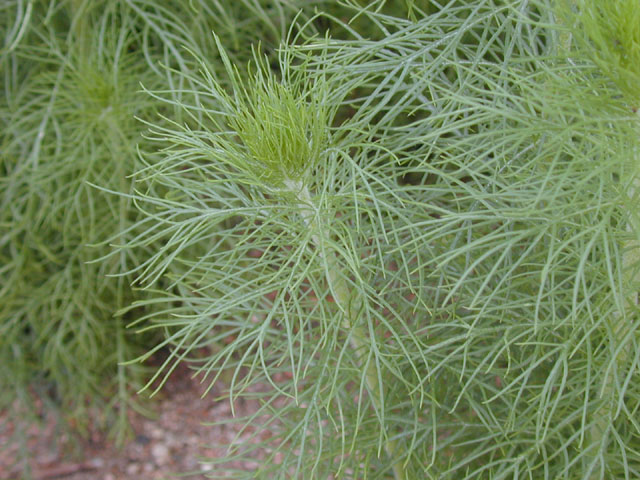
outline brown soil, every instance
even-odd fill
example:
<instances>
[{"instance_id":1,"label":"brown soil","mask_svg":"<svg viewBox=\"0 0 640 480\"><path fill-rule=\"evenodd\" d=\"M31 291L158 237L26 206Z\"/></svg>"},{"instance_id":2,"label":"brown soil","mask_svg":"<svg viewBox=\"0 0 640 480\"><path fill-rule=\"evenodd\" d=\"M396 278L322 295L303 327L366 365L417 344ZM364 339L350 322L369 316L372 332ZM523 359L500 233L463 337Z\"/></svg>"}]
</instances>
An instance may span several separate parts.
<instances>
[{"instance_id":1,"label":"brown soil","mask_svg":"<svg viewBox=\"0 0 640 480\"><path fill-rule=\"evenodd\" d=\"M228 400L215 400L221 393L214 389L202 398L205 387L184 369L178 369L163 388L159 397L151 406L158 416L153 420L134 413L130 418L133 434L123 448L117 448L112 440L100 432L91 432L86 438L74 439L57 431L54 418L46 418L40 426L27 425L5 412L0 414L0 480L25 480L24 468L30 468L32 480L151 480L175 478L174 473L194 472L188 479L204 480L207 473L215 473L216 478L224 478L225 471L213 471L211 466L198 461L202 458L223 458L227 449L211 445L229 445L233 441L239 442L248 441L253 432L250 428L235 439L241 426L219 426L203 425L204 422L216 422L232 416ZM19 447L15 441L15 432L22 427L29 457L28 465L16 461L19 456ZM257 410L257 401L244 400L235 406L236 416L248 415ZM230 463L229 467L252 471L257 465L251 462Z\"/></svg>"}]
</instances>

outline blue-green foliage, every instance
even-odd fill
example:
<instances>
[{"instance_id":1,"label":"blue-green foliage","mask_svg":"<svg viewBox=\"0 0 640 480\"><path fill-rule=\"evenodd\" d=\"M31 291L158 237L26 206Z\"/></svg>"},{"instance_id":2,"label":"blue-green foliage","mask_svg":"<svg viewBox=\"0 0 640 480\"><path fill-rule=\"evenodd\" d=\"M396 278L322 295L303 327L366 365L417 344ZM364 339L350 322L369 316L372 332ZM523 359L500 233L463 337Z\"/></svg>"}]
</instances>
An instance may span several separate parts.
<instances>
[{"instance_id":1,"label":"blue-green foliage","mask_svg":"<svg viewBox=\"0 0 640 480\"><path fill-rule=\"evenodd\" d=\"M14 363L26 382L46 353L89 361L105 340L117 340L126 321L141 331L159 333L140 361L163 349L168 355L146 386L167 376L184 360L210 385L224 377L231 402L243 396L259 397L262 408L251 417L232 420L265 427L270 434L258 443L230 447L228 458L209 460L216 478L525 479L631 479L640 477L638 305L638 207L637 24L632 2L569 1L321 2L315 18L279 2L206 2L192 2L204 21L171 13L157 2L130 0L101 17L110 39L72 47L55 36L31 33L59 57L36 67L28 62L40 49L20 50L29 38L11 29L3 65L21 65L5 74L14 96L3 103L4 206L2 224L10 227L0 246L4 258L1 355ZM231 471L229 460L259 457L255 472ZM65 311L83 313L82 321L61 337ZM255 45L255 25L262 25L267 45ZM96 312L109 316L119 309L117 320L93 322ZM51 377L66 370L47 362ZM140 78L146 94L133 91ZM100 366L115 365L102 355ZM81 368L67 378L83 378Z\"/></svg>"}]
</instances>

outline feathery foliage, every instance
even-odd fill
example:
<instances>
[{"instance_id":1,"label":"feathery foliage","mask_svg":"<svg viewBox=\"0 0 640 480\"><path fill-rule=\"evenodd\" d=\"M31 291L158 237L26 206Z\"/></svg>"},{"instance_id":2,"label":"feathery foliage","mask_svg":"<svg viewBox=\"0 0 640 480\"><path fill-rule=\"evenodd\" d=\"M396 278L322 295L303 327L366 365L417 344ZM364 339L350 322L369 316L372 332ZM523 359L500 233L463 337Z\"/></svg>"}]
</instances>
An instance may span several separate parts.
<instances>
[{"instance_id":1,"label":"feathery foliage","mask_svg":"<svg viewBox=\"0 0 640 480\"><path fill-rule=\"evenodd\" d=\"M637 412L638 404L637 304L631 300L638 288L637 262L627 260L636 243L637 196L631 193L638 174L638 121L619 87L606 81L599 60L562 43L567 27L555 24L554 11L546 2L451 2L427 14L414 5L410 19L353 5L353 13L380 32L366 38L348 23L335 26L345 36L337 40L301 30L281 49L276 73L267 72L259 54L244 84L220 47L228 75L223 84L203 63L198 74L184 74L208 102L184 102L189 121L151 128L162 156L151 158L136 176L136 202L155 226L135 240L134 247L162 237L167 243L136 272L142 285L165 277L173 288L135 305L165 304L163 311L144 319L151 328L162 328L173 353L156 376L172 370L177 361L188 361L210 383L230 370L229 396L259 395L264 408L243 422L250 424L266 412L271 438L256 445L270 450L255 473L236 472L238 478L515 478L633 478L639 475ZM232 447L230 458L252 457L254 445ZM270 384L271 390L256 394L251 385ZM207 346L213 353L201 359L194 353ZM191 92L170 92L186 99Z\"/></svg>"},{"instance_id":2,"label":"feathery foliage","mask_svg":"<svg viewBox=\"0 0 640 480\"><path fill-rule=\"evenodd\" d=\"M47 68L21 71L10 83L17 109L1 121L11 127L2 139L6 194L2 225L11 225L0 254L7 259L3 297L17 299L28 276L14 265L45 266L58 295L35 297L62 312L71 298L45 261L58 260L64 268L97 269L83 274L81 292L114 291L120 322L131 318L131 331L163 336L137 360L144 361L162 349L170 354L145 386L159 388L179 362L187 362L209 386L225 377L231 404L241 397L259 397L262 409L249 417L231 420L269 430L253 445L231 445L226 459L210 459L212 478L597 479L640 477L640 394L638 209L638 23L632 1L585 0L560 2L534 0L322 2L315 17L286 2L191 2L204 20L147 0L112 2L102 19L107 32L109 14L131 28L114 27L111 46L92 50L123 52L113 57L90 54L91 42L66 50L55 35L37 35L47 48L63 51ZM51 106L51 131L41 149L58 162L32 164L21 139L32 136L44 103ZM0 325L13 336L0 350L5 359L25 342L25 321L11 312ZM7 36L3 65L39 49L20 50L29 32L14 25ZM103 122L113 96L143 121L136 123L124 113L98 136L82 134ZM259 461L255 472L232 471L226 463L243 457ZM10 304L42 321L47 310L11 299ZM47 238L29 249L29 255L12 253L24 238ZM119 157L133 163L120 167L133 177L108 174ZM128 97L133 79L141 80L147 95ZM53 331L48 318L44 329L28 326L49 341ZM126 62L127 55L142 55L144 63ZM99 244L90 255L80 245ZM144 125L150 128L143 138L134 138ZM63 109L66 102L78 102L81 108ZM51 232L36 237L34 225ZM243 24L243 7L254 13Z\"/></svg>"},{"instance_id":3,"label":"feathery foliage","mask_svg":"<svg viewBox=\"0 0 640 480\"><path fill-rule=\"evenodd\" d=\"M140 92L140 84L157 90L174 83L172 73L161 65L187 72L196 65L184 49L185 45L203 56L214 43L209 31L221 18L214 11L227 11L224 6L198 2L169 4L141 0L88 2L9 1L1 5L3 47L0 56L3 92L1 105L2 191L0 266L0 342L2 405L9 405L19 396L21 406L29 406L27 388L36 387L41 398L54 397L63 407L61 413L83 423L88 420L86 407L94 401L108 408L119 406L118 432L124 432L127 405L132 404L131 391L142 377L137 366L124 367L121 363L141 352L141 345L153 345L154 340L125 330L130 318L113 315L142 294L131 289L131 277L121 275L138 265L147 254L144 250L96 261L112 250L103 240L113 237L117 244L125 244L136 232L129 227L139 216L129 199L108 192L131 192L130 174L136 170L137 152L144 125L133 117L145 118L159 113L179 119L181 112ZM268 7L254 5L256 16L246 27L251 33L278 43L285 20L299 11L276 1L278 16L272 16Z\"/></svg>"}]
</instances>

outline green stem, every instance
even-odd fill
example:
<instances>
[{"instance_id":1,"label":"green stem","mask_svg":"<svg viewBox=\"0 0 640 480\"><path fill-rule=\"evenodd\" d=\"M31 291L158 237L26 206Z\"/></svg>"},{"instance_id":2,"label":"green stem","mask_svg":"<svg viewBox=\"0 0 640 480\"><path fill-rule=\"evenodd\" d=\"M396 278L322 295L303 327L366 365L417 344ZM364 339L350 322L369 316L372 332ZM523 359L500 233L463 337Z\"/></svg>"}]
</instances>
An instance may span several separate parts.
<instances>
[{"instance_id":1,"label":"green stem","mask_svg":"<svg viewBox=\"0 0 640 480\"><path fill-rule=\"evenodd\" d=\"M126 341L124 319L122 315L115 315L116 330L117 379L118 399L117 412L118 418L116 430L116 445L123 446L126 442L130 429L128 417L129 397L127 372L125 363L127 359L125 351ZM125 137L116 123L110 118L107 119L108 137L113 158L118 162L115 174L119 177L119 191L123 193L128 191L127 172L125 166L125 159L130 158L133 152L127 151ZM127 213L129 209L127 198L122 194L119 198L118 210L118 222L119 244L124 245L126 241L124 234L127 226ZM116 300L117 312L125 307L124 289L125 285L125 277L119 275L117 279ZM125 250L121 250L118 257L119 263L117 271L121 273L127 271Z\"/></svg>"},{"instance_id":2,"label":"green stem","mask_svg":"<svg viewBox=\"0 0 640 480\"><path fill-rule=\"evenodd\" d=\"M614 380L613 373L604 377L602 388L602 397L606 403L594 413L596 419L590 430L591 439L593 443L603 443L608 441L609 432L614 420L614 405L615 401ZM628 321L625 312L639 304L638 293L636 292L623 300L623 311L614 316L612 325L614 346L613 350L617 349L619 343L624 342L630 331L631 325ZM637 242L632 240L628 245L622 260L622 267L625 272L638 260L638 251L640 247ZM620 366L626 365L631 353L631 346L628 342L614 361ZM629 197L633 198L640 187L640 181L636 180L629 193ZM593 480L602 478L595 472L589 477ZM627 231L633 231L633 224L627 223Z\"/></svg>"},{"instance_id":3,"label":"green stem","mask_svg":"<svg viewBox=\"0 0 640 480\"><path fill-rule=\"evenodd\" d=\"M368 345L366 331L358 322L359 302L353 300L353 293L339 273L339 267L336 256L332 252L327 254L323 248L324 237L319 237L317 233L312 233L313 242L327 262L327 280L332 290L335 302L344 313L343 324L344 329L351 332L351 347L357 352L365 350ZM300 213L307 225L315 232L317 228L317 209L311 197L307 187L300 182L286 182L287 187L296 194L299 202ZM365 381L375 408L380 411L383 407L383 392L378 380L378 373L374 363L368 363L365 374ZM385 452L393 463L394 479L399 480L405 480L405 475L401 462L395 460L399 453L396 442L388 438L385 442Z\"/></svg>"}]
</instances>

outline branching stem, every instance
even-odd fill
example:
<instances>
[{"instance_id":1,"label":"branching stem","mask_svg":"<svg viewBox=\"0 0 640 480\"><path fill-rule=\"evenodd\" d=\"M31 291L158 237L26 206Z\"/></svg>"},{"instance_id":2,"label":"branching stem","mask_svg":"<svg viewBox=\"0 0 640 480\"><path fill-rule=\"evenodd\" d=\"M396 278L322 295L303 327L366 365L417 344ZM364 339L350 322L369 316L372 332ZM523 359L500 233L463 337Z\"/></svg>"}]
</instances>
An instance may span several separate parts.
<instances>
[{"instance_id":1,"label":"branching stem","mask_svg":"<svg viewBox=\"0 0 640 480\"><path fill-rule=\"evenodd\" d=\"M614 410L615 378L613 372L604 377L602 388L602 397L607 403L595 412L596 419L590 430L592 441L602 444L608 442L609 432L614 420ZM613 350L617 349L620 343L625 342L630 332L631 325L625 312L637 305L639 300L637 291L623 300L622 311L614 316L612 328ZM631 268L638 258L638 243L632 239L623 255L622 266L624 270ZM632 353L631 345L627 343L614 360L618 366L625 367ZM629 192L629 197L633 199L640 186L640 182L636 179ZM600 477L600 472L595 472L590 476L594 480ZM630 221L627 225L627 231L632 232L634 227Z\"/></svg>"},{"instance_id":2,"label":"branching stem","mask_svg":"<svg viewBox=\"0 0 640 480\"><path fill-rule=\"evenodd\" d=\"M285 184L295 193L299 202L300 213L308 227L313 230L312 241L326 262L327 280L337 305L344 312L343 326L346 331L351 332L350 343L355 352L367 351L367 337L365 329L358 323L359 300L354 298L353 293L342 276L339 275L339 266L334 252L328 253L324 250L325 239L318 224L319 213L306 185L299 181L295 182L289 181ZM375 409L381 411L384 407L384 393L378 378L378 373L374 363L368 362L361 362L366 364L365 380ZM406 480L401 461L397 461L398 449L395 441L387 437L384 446L386 453L393 464L394 479L399 480Z\"/></svg>"}]
</instances>

